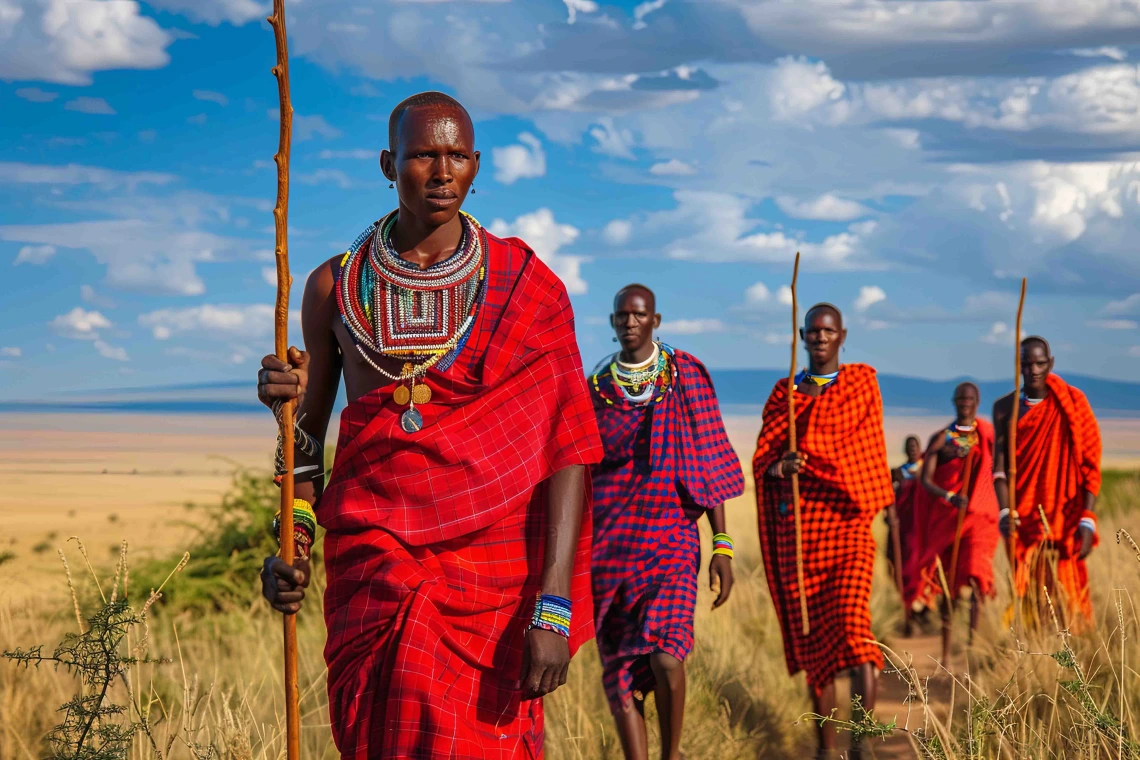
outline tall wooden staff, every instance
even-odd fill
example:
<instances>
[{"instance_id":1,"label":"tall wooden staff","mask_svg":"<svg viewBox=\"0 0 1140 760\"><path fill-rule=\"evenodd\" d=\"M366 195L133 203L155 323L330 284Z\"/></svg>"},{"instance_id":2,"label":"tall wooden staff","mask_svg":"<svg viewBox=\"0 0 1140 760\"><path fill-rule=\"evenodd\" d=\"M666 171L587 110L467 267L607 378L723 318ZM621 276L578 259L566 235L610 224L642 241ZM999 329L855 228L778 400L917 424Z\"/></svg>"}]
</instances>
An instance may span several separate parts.
<instances>
[{"instance_id":1,"label":"tall wooden staff","mask_svg":"<svg viewBox=\"0 0 1140 760\"><path fill-rule=\"evenodd\" d=\"M789 431L788 436L789 453L797 450L797 440L795 409L795 382L798 341L797 283L800 253L797 251L791 287L792 301L792 332L790 369L787 386ZM806 596L804 584L801 513L799 491L798 472L793 472L791 476L791 484L795 529L796 561L797 579L803 636L810 634Z\"/></svg>"},{"instance_id":2,"label":"tall wooden staff","mask_svg":"<svg viewBox=\"0 0 1140 760\"><path fill-rule=\"evenodd\" d=\"M1008 548L1015 602L1015 614L1020 605L1016 579L1017 518L1016 483L1016 443L1017 425L1019 416L1021 380L1022 378L1020 353L1022 318L1028 279L1023 278L1016 320L1015 339L1015 386L1007 438L1008 446L1007 487L1010 512L1009 517L1010 522Z\"/></svg>"},{"instance_id":3,"label":"tall wooden staff","mask_svg":"<svg viewBox=\"0 0 1140 760\"><path fill-rule=\"evenodd\" d=\"M275 246L277 285L275 308L275 352L280 361L288 363L288 325L291 278L288 260L287 222L289 187L289 165L293 111L290 98L288 55L284 0L273 0L273 15L267 19L274 31L277 59L272 71L278 82L280 120L279 147L274 159L277 167L278 183L274 217L276 240ZM294 560L294 528L293 511L294 489L294 401L282 405L280 419L284 467L280 491L280 515L281 559L291 567ZM300 722L297 659L296 615L285 614L284 619L284 669L288 760L300 760Z\"/></svg>"}]
</instances>

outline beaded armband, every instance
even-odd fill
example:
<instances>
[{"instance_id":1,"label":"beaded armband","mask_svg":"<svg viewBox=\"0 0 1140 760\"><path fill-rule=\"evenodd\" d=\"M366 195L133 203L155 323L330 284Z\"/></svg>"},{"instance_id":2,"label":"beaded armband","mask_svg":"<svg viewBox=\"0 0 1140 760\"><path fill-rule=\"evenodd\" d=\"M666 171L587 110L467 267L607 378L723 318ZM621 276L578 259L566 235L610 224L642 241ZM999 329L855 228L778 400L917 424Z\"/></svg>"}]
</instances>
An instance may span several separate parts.
<instances>
[{"instance_id":1,"label":"beaded armband","mask_svg":"<svg viewBox=\"0 0 1140 760\"><path fill-rule=\"evenodd\" d=\"M1097 533L1097 522L1095 513L1088 510L1085 510L1079 522L1079 527L1090 529L1094 535Z\"/></svg>"},{"instance_id":2,"label":"beaded armband","mask_svg":"<svg viewBox=\"0 0 1140 760\"><path fill-rule=\"evenodd\" d=\"M732 540L727 534L721 533L716 533L713 538L713 556L721 555L726 556L731 560L734 556L734 544Z\"/></svg>"},{"instance_id":3,"label":"beaded armband","mask_svg":"<svg viewBox=\"0 0 1140 760\"><path fill-rule=\"evenodd\" d=\"M535 606L531 622L527 630L540 629L557 633L566 638L570 637L571 608L570 600L557 596L546 594L539 594L536 598Z\"/></svg>"},{"instance_id":4,"label":"beaded armband","mask_svg":"<svg viewBox=\"0 0 1140 760\"><path fill-rule=\"evenodd\" d=\"M293 506L294 534L294 541L296 556L301 559L309 559L311 547L314 543L317 523L315 512L310 504L302 499L294 499ZM273 532L279 546L281 545L281 511L275 515L273 522Z\"/></svg>"}]
</instances>

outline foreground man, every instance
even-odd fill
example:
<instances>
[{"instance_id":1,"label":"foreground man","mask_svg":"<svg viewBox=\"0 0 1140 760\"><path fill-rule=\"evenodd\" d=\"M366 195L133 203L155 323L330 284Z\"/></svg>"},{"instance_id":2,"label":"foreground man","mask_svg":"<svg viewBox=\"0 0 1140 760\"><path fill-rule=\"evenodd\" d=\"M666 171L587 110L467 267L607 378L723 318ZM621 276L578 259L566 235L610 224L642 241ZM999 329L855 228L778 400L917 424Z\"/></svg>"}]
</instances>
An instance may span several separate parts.
<instances>
[{"instance_id":1,"label":"foreground man","mask_svg":"<svg viewBox=\"0 0 1140 760\"><path fill-rule=\"evenodd\" d=\"M459 209L480 167L470 117L459 103L441 93L423 93L400 103L390 117L389 149L381 154L382 171L398 190L399 209L368 227L348 251L315 270L305 288L302 323L307 354L291 348L291 367L268 355L259 374L259 397L270 406L295 397L300 400L296 470L299 525L311 503L325 534L328 687L333 735L345 759L448 758L499 760L540 757L543 743L542 697L564 683L572 651L592 634L589 600L589 513L583 514L586 466L601 458L600 443L576 345L571 308L563 285L522 241L495 238ZM263 573L263 592L276 610L297 613L310 575L306 561L291 569L278 558L268 558ZM322 442L342 371L348 404L342 414L332 479L323 490Z\"/></svg>"},{"instance_id":2,"label":"foreground man","mask_svg":"<svg viewBox=\"0 0 1140 760\"><path fill-rule=\"evenodd\" d=\"M753 467L757 493L760 540L768 582L782 630L789 673L805 670L817 714L828 716L837 705L835 678L841 671L853 669L852 690L864 710L871 711L875 703L877 673L885 660L871 633L869 604L876 548L871 529L874 516L895 499L885 449L882 402L874 368L861 364L839 365L839 351L847 336L839 310L830 304L818 304L807 311L801 335L808 353L808 367L796 377L795 404L798 452L788 452L788 404L786 379L777 383L766 404ZM809 613L810 636L802 633L797 577L795 530L790 475L798 472L802 519L804 581ZM835 748L836 731L820 728L821 757Z\"/></svg>"},{"instance_id":3,"label":"foreground man","mask_svg":"<svg viewBox=\"0 0 1140 760\"><path fill-rule=\"evenodd\" d=\"M630 285L616 293L611 321L622 350L599 363L589 380L605 453L602 464L593 471L594 502L593 585L597 642L603 665L603 682L627 759L643 760L649 756L642 695L654 690L661 733L661 758L678 760L685 699L684 661L693 647L693 622L701 548L697 520L707 512L714 535L709 571L710 587L718 592L713 609L727 601L732 587L733 541L726 535L724 502L743 493L744 483L740 462L729 443L708 371L695 357L652 339L662 317L657 314L654 293L642 285Z\"/></svg>"},{"instance_id":4,"label":"foreground man","mask_svg":"<svg viewBox=\"0 0 1140 760\"><path fill-rule=\"evenodd\" d=\"M1006 466L1008 451L1008 431L1014 401L1012 392L996 402L992 411L996 430L995 483L1000 512L1002 534L1012 539L1015 568L1015 591L1028 624L1049 620L1048 608L1040 588L1048 587L1063 624L1078 630L1093 624L1086 559L1098 542L1094 509L1101 483L1101 437L1095 417L1086 396L1051 372L1055 363L1046 340L1035 336L1024 339L1020 347L1024 390L1021 396L1016 437L1016 504L1010 504Z\"/></svg>"},{"instance_id":5,"label":"foreground man","mask_svg":"<svg viewBox=\"0 0 1140 760\"><path fill-rule=\"evenodd\" d=\"M915 610L932 607L944 592L937 566L940 561L947 585L955 598L970 598L970 631L976 630L981 599L993 595L993 560L999 539L997 498L992 484L994 432L992 425L976 417L981 395L976 385L966 382L956 388L953 400L956 410L955 421L933 435L926 450L921 476L921 488L911 491L907 511L913 517L914 532L904 562L904 601ZM943 604L943 661L949 657L949 606ZM954 545L960 516L962 520L955 567Z\"/></svg>"}]
</instances>

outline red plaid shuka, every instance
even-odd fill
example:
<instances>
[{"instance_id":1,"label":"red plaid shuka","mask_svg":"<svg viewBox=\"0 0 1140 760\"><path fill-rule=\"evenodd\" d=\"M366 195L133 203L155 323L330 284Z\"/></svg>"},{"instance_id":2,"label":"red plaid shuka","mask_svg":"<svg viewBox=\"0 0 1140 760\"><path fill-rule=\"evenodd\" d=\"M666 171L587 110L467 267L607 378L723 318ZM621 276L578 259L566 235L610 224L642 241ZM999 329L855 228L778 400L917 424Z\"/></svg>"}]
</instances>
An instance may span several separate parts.
<instances>
[{"instance_id":1,"label":"red plaid shuka","mask_svg":"<svg viewBox=\"0 0 1140 760\"><path fill-rule=\"evenodd\" d=\"M950 578L954 538L957 530L958 510L945 501L930 494L919 482L899 498L900 522L905 512L911 532L902 534L906 542L903 551L904 600L909 606L918 603L929 606L943 593L935 558L940 558L947 583L954 590L975 585L984 596L992 596L994 588L993 558L999 541L997 500L992 477L994 437L993 425L979 418L976 422L979 442L972 457L956 457L938 464L934 477L935 484L941 488L959 493L965 488L966 464L970 461L969 502L959 545L957 580ZM938 457L928 450L926 457ZM946 435L945 429L935 435Z\"/></svg>"},{"instance_id":2,"label":"red plaid shuka","mask_svg":"<svg viewBox=\"0 0 1140 760\"><path fill-rule=\"evenodd\" d=\"M1081 546L1077 525L1084 513L1086 492L1099 495L1101 481L1101 436L1093 411L1085 395L1055 374L1047 376L1049 394L1032 408L1023 404L1020 410L1016 435L1017 455L1016 509L1019 522L1016 548L1017 590L1019 597L1026 597L1032 579L1035 591L1043 584L1063 588L1067 612L1076 616L1078 625L1091 624L1092 614L1086 562L1078 558ZM1055 551L1055 585L1052 567L1046 567ZM1049 523L1047 537L1038 504Z\"/></svg>"},{"instance_id":3,"label":"red plaid shuka","mask_svg":"<svg viewBox=\"0 0 1140 760\"><path fill-rule=\"evenodd\" d=\"M413 435L402 432L391 384L351 402L343 413L334 469L317 511L325 529L327 660L332 730L343 757L358 760L450 758L458 760L502 760L541 757L543 740L542 700L522 701L519 687L525 630L541 580L546 501L544 483L558 469L600 461L601 447L574 334L572 310L562 283L521 241L488 237L487 291L473 333L457 362L444 372L430 370L431 403L420 406L425 427ZM590 521L586 504L574 566L572 652L592 635L589 595Z\"/></svg>"},{"instance_id":4,"label":"red plaid shuka","mask_svg":"<svg viewBox=\"0 0 1140 760\"><path fill-rule=\"evenodd\" d=\"M757 496L760 539L767 579L783 634L787 666L792 675L804 669L809 686L817 693L842 671L868 662L883 667L883 656L871 633L869 604L876 547L870 530L874 515L894 501L883 430L883 409L875 371L863 363L843 365L836 380L815 398L797 392L795 402L798 450L808 456L806 467L799 477L801 504L805 589L809 611L810 636L802 636L796 565L795 530L790 478L768 478L767 469L788 450L787 381L778 381L763 410L763 424L753 461Z\"/></svg>"},{"instance_id":5,"label":"red plaid shuka","mask_svg":"<svg viewBox=\"0 0 1140 760\"><path fill-rule=\"evenodd\" d=\"M657 402L636 406L623 395L608 372L609 361L604 362L589 381L605 453L602 463L593 471L594 521L592 581L597 642L603 665L603 683L612 710L628 706L635 692L648 693L656 686L647 655L660 651L684 661L693 646L693 622L701 544L696 520L703 512L743 493L744 483L739 459L729 443L710 378L704 366L692 355L663 346L672 359L673 380Z\"/></svg>"}]
</instances>

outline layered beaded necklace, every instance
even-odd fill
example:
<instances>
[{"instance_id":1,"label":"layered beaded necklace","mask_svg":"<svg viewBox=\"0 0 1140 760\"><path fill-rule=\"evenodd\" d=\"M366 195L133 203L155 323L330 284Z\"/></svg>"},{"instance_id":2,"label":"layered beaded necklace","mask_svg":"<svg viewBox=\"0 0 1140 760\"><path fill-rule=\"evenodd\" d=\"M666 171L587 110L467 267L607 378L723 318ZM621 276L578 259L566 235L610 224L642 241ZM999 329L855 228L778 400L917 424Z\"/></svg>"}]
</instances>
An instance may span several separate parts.
<instances>
[{"instance_id":1,"label":"layered beaded necklace","mask_svg":"<svg viewBox=\"0 0 1140 760\"><path fill-rule=\"evenodd\" d=\"M414 405L430 402L431 387L416 382L433 366L446 370L457 358L472 330L486 277L486 248L483 229L473 218L461 211L462 234L459 245L450 257L422 270L399 256L389 238L397 218L396 210L364 230L342 258L336 289L340 315L357 348L367 363L387 378L399 383L393 393L395 403L409 407L401 417L401 426L408 433L422 429L422 416ZM402 371L394 375L374 361L372 354L404 360Z\"/></svg>"},{"instance_id":2,"label":"layered beaded necklace","mask_svg":"<svg viewBox=\"0 0 1140 760\"><path fill-rule=\"evenodd\" d=\"M965 457L969 452L979 441L979 437L976 424L969 426L960 425L955 422L950 424L947 429L946 436L946 440L954 449L958 457Z\"/></svg>"},{"instance_id":3,"label":"layered beaded necklace","mask_svg":"<svg viewBox=\"0 0 1140 760\"><path fill-rule=\"evenodd\" d=\"M802 369L795 379L795 384L797 385L806 380L812 382L821 387L826 387L835 381L839 374L839 370L832 373L822 374L814 374L806 369Z\"/></svg>"},{"instance_id":4,"label":"layered beaded necklace","mask_svg":"<svg viewBox=\"0 0 1140 760\"><path fill-rule=\"evenodd\" d=\"M643 404L653 400L661 400L661 395L669 386L673 373L668 351L655 342L652 355L643 362L631 364L620 361L616 354L608 369L614 385L628 401L637 404ZM598 378L600 373L596 373L592 379L596 391L601 392ZM606 398L607 402L613 404L612 400Z\"/></svg>"}]
</instances>

